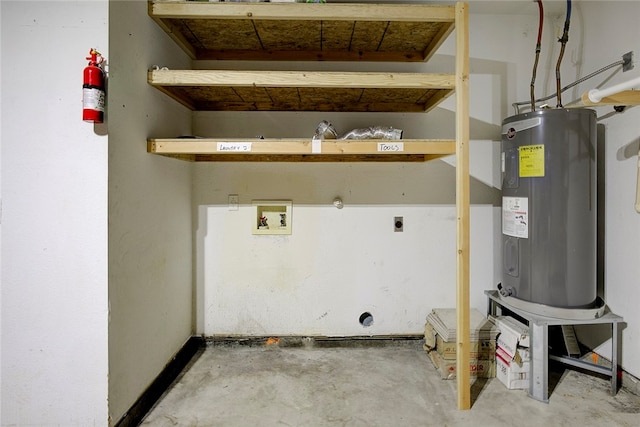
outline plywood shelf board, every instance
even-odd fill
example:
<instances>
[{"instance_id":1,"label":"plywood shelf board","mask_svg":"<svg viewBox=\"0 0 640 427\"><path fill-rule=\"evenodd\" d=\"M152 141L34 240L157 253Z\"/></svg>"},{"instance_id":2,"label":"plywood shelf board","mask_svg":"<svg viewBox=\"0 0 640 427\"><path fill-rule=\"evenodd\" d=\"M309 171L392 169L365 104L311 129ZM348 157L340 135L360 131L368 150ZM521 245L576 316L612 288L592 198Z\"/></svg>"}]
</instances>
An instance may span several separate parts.
<instances>
[{"instance_id":1,"label":"plywood shelf board","mask_svg":"<svg viewBox=\"0 0 640 427\"><path fill-rule=\"evenodd\" d=\"M455 76L448 74L350 72L274 71L195 70L150 70L148 74L148 82L191 109L205 111L342 111L365 112L428 112L454 92Z\"/></svg>"},{"instance_id":2,"label":"plywood shelf board","mask_svg":"<svg viewBox=\"0 0 640 427\"><path fill-rule=\"evenodd\" d=\"M454 8L450 6L401 5L333 4L329 6L321 4L267 3L152 2L149 8L149 15L194 59L219 59L234 60L259 59L282 60L333 60L425 61L432 55L452 31L454 26Z\"/></svg>"}]
</instances>

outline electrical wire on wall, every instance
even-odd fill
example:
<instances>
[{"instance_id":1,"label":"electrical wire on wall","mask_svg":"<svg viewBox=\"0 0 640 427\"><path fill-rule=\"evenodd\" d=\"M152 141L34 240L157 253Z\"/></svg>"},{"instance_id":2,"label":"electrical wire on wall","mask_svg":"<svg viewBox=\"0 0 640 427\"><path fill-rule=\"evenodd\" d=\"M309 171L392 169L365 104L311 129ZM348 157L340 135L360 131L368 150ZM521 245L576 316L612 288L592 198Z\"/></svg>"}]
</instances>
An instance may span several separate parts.
<instances>
[{"instance_id":1,"label":"electrical wire on wall","mask_svg":"<svg viewBox=\"0 0 640 427\"><path fill-rule=\"evenodd\" d=\"M543 7L542 0L537 0L539 8L539 25L537 41L535 53L535 59L533 67L531 83L530 88L531 106L531 110L535 112L535 83L537 70L541 48L542 30L543 30L544 12Z\"/></svg>"},{"instance_id":2,"label":"electrical wire on wall","mask_svg":"<svg viewBox=\"0 0 640 427\"><path fill-rule=\"evenodd\" d=\"M556 77L557 99L557 108L562 108L562 97L560 68L566 45L568 41L568 36L570 23L571 13L571 0L567 0L567 7L566 16L563 33L562 37L558 40L561 44L561 48L556 67Z\"/></svg>"}]
</instances>

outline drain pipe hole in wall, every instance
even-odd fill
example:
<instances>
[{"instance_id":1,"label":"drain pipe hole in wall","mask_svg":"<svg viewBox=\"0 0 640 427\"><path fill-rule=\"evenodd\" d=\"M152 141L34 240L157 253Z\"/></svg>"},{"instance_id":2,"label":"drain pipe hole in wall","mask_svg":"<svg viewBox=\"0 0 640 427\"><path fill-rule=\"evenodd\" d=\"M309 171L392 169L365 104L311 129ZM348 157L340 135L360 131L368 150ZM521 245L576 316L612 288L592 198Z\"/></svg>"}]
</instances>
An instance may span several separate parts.
<instances>
[{"instance_id":1,"label":"drain pipe hole in wall","mask_svg":"<svg viewBox=\"0 0 640 427\"><path fill-rule=\"evenodd\" d=\"M368 327L372 325L373 323L373 318L372 314L368 312L365 312L360 315L359 319L359 323L364 327Z\"/></svg>"}]
</instances>

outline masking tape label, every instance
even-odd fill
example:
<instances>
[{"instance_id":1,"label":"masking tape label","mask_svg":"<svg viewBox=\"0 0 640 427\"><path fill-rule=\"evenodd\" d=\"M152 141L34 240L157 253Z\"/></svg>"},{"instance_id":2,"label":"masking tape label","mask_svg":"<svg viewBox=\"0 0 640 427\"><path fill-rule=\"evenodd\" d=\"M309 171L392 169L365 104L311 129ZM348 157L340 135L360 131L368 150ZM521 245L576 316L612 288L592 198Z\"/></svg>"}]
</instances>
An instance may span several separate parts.
<instances>
[{"instance_id":1,"label":"masking tape label","mask_svg":"<svg viewBox=\"0 0 640 427\"><path fill-rule=\"evenodd\" d=\"M403 152L404 150L404 144L400 142L393 143L381 142L382 143L378 143L378 152Z\"/></svg>"},{"instance_id":2,"label":"masking tape label","mask_svg":"<svg viewBox=\"0 0 640 427\"><path fill-rule=\"evenodd\" d=\"M252 142L217 142L217 152L252 152Z\"/></svg>"},{"instance_id":3,"label":"masking tape label","mask_svg":"<svg viewBox=\"0 0 640 427\"><path fill-rule=\"evenodd\" d=\"M322 139L313 137L315 138L312 139L312 152L313 154L317 154L321 153L322 149Z\"/></svg>"}]
</instances>

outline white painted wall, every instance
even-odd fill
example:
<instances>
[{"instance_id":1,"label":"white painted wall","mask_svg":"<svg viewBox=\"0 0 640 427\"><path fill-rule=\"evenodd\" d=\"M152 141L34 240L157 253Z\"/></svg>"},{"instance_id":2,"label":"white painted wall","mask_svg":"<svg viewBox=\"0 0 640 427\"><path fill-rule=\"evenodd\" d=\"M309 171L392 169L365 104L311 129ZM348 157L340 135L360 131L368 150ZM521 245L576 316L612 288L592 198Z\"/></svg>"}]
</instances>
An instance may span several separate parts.
<instances>
[{"instance_id":1,"label":"white painted wall","mask_svg":"<svg viewBox=\"0 0 640 427\"><path fill-rule=\"evenodd\" d=\"M0 425L51 425L82 426L107 424L107 329L108 315L107 292L107 139L103 127L81 122L82 74L89 48L94 47L108 56L108 1L49 2L1 1L2 106L2 149L1 180L2 184L1 371Z\"/></svg>"},{"instance_id":2,"label":"white painted wall","mask_svg":"<svg viewBox=\"0 0 640 427\"><path fill-rule=\"evenodd\" d=\"M454 282L452 244L452 200L444 195L453 190L452 172L440 161L422 165L230 164L196 165L194 202L198 211L197 308L197 331L209 334L316 334L338 335L420 333L423 319L432 307L453 306ZM494 234L500 232L499 215L491 205L499 170L495 157L501 120L515 113L510 103L527 100L538 25L536 3L525 1L503 7L500 2L472 2L471 7L471 136L475 141L471 170L476 180L472 192L472 307L484 310L482 290L493 288L499 279L500 243ZM607 124L607 246L605 297L612 309L628 321L623 334L622 366L634 375L639 375L637 333L640 322L631 306L637 297L638 230L637 214L633 209L638 137L634 127L638 112L633 110L602 123ZM292 113L195 113L194 132L204 136L291 136L312 133L320 119L328 119L340 130L385 123L405 129L405 137L451 136L453 99L425 118L399 114L380 115ZM573 2L572 28L562 68L563 86L633 50L638 30L632 21L639 4L631 2ZM293 235L286 237L250 236L251 200L265 198L293 199ZM547 15L536 88L537 97L555 92L555 70L566 2L545 2ZM407 70L445 71L452 65L453 44L451 39L428 65L406 65ZM272 65L277 69L344 68L345 64L279 64ZM370 307L379 313L373 326L364 330L356 321L359 314ZM392 216L405 215L407 231L401 236L390 231ZM195 67L264 67L264 64L224 64L196 63ZM240 211L228 211L227 194L240 194ZM585 85L563 94L564 105L579 96ZM347 207L341 212L330 206L334 196L342 196ZM369 70L398 69L396 65L367 64ZM607 356L607 342L597 348ZM628 76L615 76L611 83Z\"/></svg>"},{"instance_id":3,"label":"white painted wall","mask_svg":"<svg viewBox=\"0 0 640 427\"><path fill-rule=\"evenodd\" d=\"M194 196L199 215L197 242L198 331L210 335L383 335L424 333L425 318L432 308L455 307L455 191L454 168L441 160L416 164L287 164L240 163L236 164L196 165ZM471 167L475 178L472 183L471 306L483 312L486 306L485 289L492 289L500 280L500 201L498 152L501 120L511 111L507 102L517 97L515 80L530 68L520 45L531 37L528 16L473 15L471 21L471 134L474 154ZM330 120L339 132L372 125L389 125L405 130L404 138L454 137L454 99L450 99L430 114L242 113L195 113L194 130L199 135L287 137L312 134L320 120ZM252 199L280 199L293 199L292 236L251 236ZM267 64L278 69L348 69L450 72L454 65L454 38L449 39L429 64L377 64L287 63ZM266 64L240 63L204 63L197 67L241 67L263 68ZM228 211L227 194L239 194L241 205L239 211ZM363 311L370 311L374 317L373 326L365 328L357 321ZM405 232L393 233L393 217L405 216ZM345 208L339 211L331 205L335 196L343 197Z\"/></svg>"},{"instance_id":4,"label":"white painted wall","mask_svg":"<svg viewBox=\"0 0 640 427\"><path fill-rule=\"evenodd\" d=\"M2 1L2 61L13 66L2 69L2 189L4 230L2 234L2 366L1 425L105 425L118 421L192 333L190 165L146 154L146 136L185 133L190 126L189 113L146 85L146 69L153 63L187 68L189 62L147 16L146 2L14 2ZM108 105L109 148L106 125L94 127L81 121L81 77L89 47L96 47L107 56L110 66ZM35 121L31 112L39 107L45 111ZM44 59L45 77L36 61Z\"/></svg>"},{"instance_id":5,"label":"white painted wall","mask_svg":"<svg viewBox=\"0 0 640 427\"><path fill-rule=\"evenodd\" d=\"M640 274L640 215L634 208L637 181L638 153L640 146L640 112L637 107L629 109L626 113L610 116L611 107L597 109L601 124L606 125L605 162L605 246L604 299L613 312L624 317L625 324L622 333L622 346L621 363L623 368L635 376L640 378L640 314L637 309L640 298L640 289L638 285ZM584 38L576 40L575 52L570 52L570 57L582 59L574 68L580 67L586 73L618 60L625 52L634 51L636 60L640 54L637 41L640 37L640 30L635 19L640 15L640 3L630 1L580 2L576 21L583 21L584 30L577 33ZM634 69L625 73L606 73L579 86L576 92L580 94L597 86L607 87L640 76L640 68L636 62ZM607 357L611 356L610 341L602 342L601 334L594 335L585 330L578 337L593 346L602 343L596 350Z\"/></svg>"},{"instance_id":6,"label":"white painted wall","mask_svg":"<svg viewBox=\"0 0 640 427\"><path fill-rule=\"evenodd\" d=\"M190 68L190 60L148 16L146 1L111 1L110 6L110 45L112 54L110 59L109 100L109 296L111 312L109 330L109 413L113 422L117 422L161 371L166 364L192 334L192 256L191 165L187 162L151 155L146 152L146 137L163 137L189 133L191 124L189 111L146 83L147 70L154 64L174 68Z\"/></svg>"},{"instance_id":7,"label":"white painted wall","mask_svg":"<svg viewBox=\"0 0 640 427\"><path fill-rule=\"evenodd\" d=\"M271 335L338 336L415 334L424 331L424 320L429 308L455 306L455 239L455 210L450 206L424 206L408 204L353 205L346 196L343 210L330 206L330 198L322 206L300 204L293 207L292 236L254 236L248 232L253 221L251 207L244 204L240 210L230 212L223 208L202 208L201 213L209 226L205 231L204 256L215 268L205 272L204 330L207 335ZM495 273L490 255L479 256L484 249L475 243L473 247L473 306L482 307L485 302L481 292L494 278ZM473 209L473 242L491 241L495 231L491 206L478 206ZM404 216L405 228L404 233L393 233L393 216ZM359 315L369 311L374 317L373 325L365 329L359 322ZM357 167L349 171L354 174L371 174L370 170ZM346 178L340 188L353 188L353 180ZM307 173L308 178L325 179L323 174ZM286 170L287 177L300 176L293 171ZM389 174L406 172L391 168Z\"/></svg>"},{"instance_id":8,"label":"white painted wall","mask_svg":"<svg viewBox=\"0 0 640 427\"><path fill-rule=\"evenodd\" d=\"M452 239L453 169L440 160L423 165L275 164L195 164L193 187L189 164L144 154L145 137L189 133L188 112L146 85L145 72L150 64L190 67L184 56L146 16L146 1L110 2L111 41L107 40L107 2L102 0L74 2L0 1L1 37L2 207L0 321L0 424L106 425L123 414L191 333L191 253L195 253L197 332L257 334L339 334L420 333L423 318L432 307L453 306ZM521 0L522 15L511 2L489 14L471 14L471 136L485 147L474 156L472 194L472 305L483 310L485 298L477 293L494 286L499 277L499 208L493 207L495 168L481 165L495 151L500 121L511 113L510 102L527 99L537 24L535 3ZM638 143L638 111L632 110L607 120L606 265L605 299L615 312L625 317L622 366L640 377L639 315L635 309L640 252L638 215L633 209ZM448 133L452 123L451 103L425 117L297 114L194 114L194 132L215 135L310 135L320 119L330 119L340 130L388 121L414 135ZM637 2L580 2L574 14L572 33L563 71L566 82L614 60L634 46L639 34L634 18L640 11ZM80 121L80 76L87 48L98 47L111 62L109 135ZM250 236L248 230L248 205L252 198L293 198L293 235L289 237ZM552 90L556 50L543 61L538 81L540 94ZM452 44L448 42L428 68L434 72L452 65ZM111 317L107 350L107 186L109 190L109 293ZM374 326L365 329L355 322L360 310L375 308ZM35 120L27 113L44 94L47 113ZM390 233L392 215L407 218L405 233ZM35 60L46 58L47 79L34 79ZM237 213L226 210L229 193L239 194L242 205ZM544 34L547 48L558 49L551 25ZM342 212L329 205L336 194L347 203ZM553 17L559 14L558 2L544 2ZM639 74L613 75L610 84ZM470 10L483 11L482 2L473 2ZM109 184L107 180L107 138L109 142ZM192 217L197 241L191 243ZM598 349L606 355L607 343Z\"/></svg>"},{"instance_id":9,"label":"white painted wall","mask_svg":"<svg viewBox=\"0 0 640 427\"><path fill-rule=\"evenodd\" d=\"M1 338L2 326L2 275L2 234L2 174L1 172L2 168L0 167L0 336ZM0 165L2 164L2 136L1 132L2 126L2 104L1 100L2 76L2 56L0 53ZM2 340L0 337L0 381L2 378ZM2 418L2 388L0 385L0 423ZM0 45L2 40L1 26L2 20L2 9L0 6Z\"/></svg>"}]
</instances>

